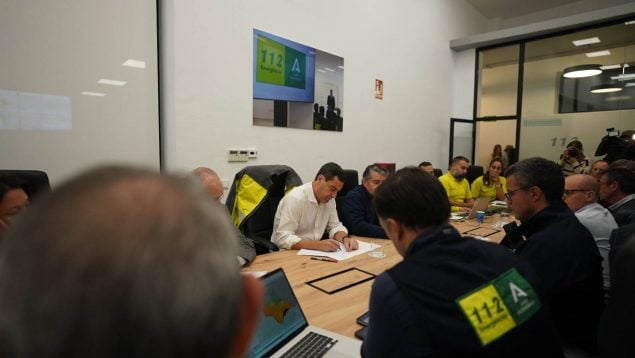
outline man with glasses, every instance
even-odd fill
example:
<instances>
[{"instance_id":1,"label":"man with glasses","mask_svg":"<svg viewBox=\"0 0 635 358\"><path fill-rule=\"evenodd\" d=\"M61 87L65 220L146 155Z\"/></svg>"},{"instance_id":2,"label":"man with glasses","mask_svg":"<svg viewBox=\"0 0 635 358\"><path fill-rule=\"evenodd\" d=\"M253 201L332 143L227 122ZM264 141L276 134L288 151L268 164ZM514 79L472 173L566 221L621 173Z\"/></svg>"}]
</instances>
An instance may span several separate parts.
<instances>
[{"instance_id":1,"label":"man with glasses","mask_svg":"<svg viewBox=\"0 0 635 358\"><path fill-rule=\"evenodd\" d=\"M202 184L204 189L215 202L220 203L224 193L224 188L221 180L215 171L209 168L203 167L198 167L191 172ZM239 232L236 233L240 245L237 260L241 266L246 266L255 258L256 254L254 243Z\"/></svg>"},{"instance_id":2,"label":"man with glasses","mask_svg":"<svg viewBox=\"0 0 635 358\"><path fill-rule=\"evenodd\" d=\"M372 204L372 200L376 190L383 182L386 178L388 174L386 170L376 165L368 165L364 171L362 179L362 183L347 193L343 203L343 207L341 211L343 224L348 228L350 234L368 237L387 238L385 233L379 224L376 213Z\"/></svg>"},{"instance_id":3,"label":"man with glasses","mask_svg":"<svg viewBox=\"0 0 635 358\"><path fill-rule=\"evenodd\" d=\"M591 233L595 241L603 260L602 264L605 295L607 295L610 287L608 255L610 250L609 239L612 231L618 227L613 217L609 211L597 202L599 198L599 187L597 179L594 176L585 174L575 174L570 176L566 177L563 195L563 199L567 205L575 214L578 219Z\"/></svg>"},{"instance_id":4,"label":"man with glasses","mask_svg":"<svg viewBox=\"0 0 635 358\"><path fill-rule=\"evenodd\" d=\"M567 207L563 201L564 178L560 167L554 162L541 158L529 158L514 164L506 171L508 192L506 197L512 213L521 225L509 231L508 235L519 235L526 238L514 252L521 258L530 263L541 279L547 294L547 301L565 352L592 356L596 348L596 334L600 315L603 308L603 291L601 257L591 234Z\"/></svg>"}]
</instances>

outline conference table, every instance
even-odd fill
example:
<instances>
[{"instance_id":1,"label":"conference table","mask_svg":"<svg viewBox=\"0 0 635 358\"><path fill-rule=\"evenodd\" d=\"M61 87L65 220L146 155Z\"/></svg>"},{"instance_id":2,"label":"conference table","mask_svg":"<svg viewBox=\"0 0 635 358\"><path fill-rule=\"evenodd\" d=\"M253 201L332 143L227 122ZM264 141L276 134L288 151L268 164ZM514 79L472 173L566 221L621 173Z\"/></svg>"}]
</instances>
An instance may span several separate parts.
<instances>
[{"instance_id":1,"label":"conference table","mask_svg":"<svg viewBox=\"0 0 635 358\"><path fill-rule=\"evenodd\" d=\"M330 294L311 286L307 282L350 269L357 269L362 271L353 270L341 275L337 275L330 281L337 280L341 276L342 286L349 284L355 273L359 273L359 277L367 276L366 272L377 276L400 262L402 258L390 240L375 239L373 243L381 245L385 254L384 258L371 257L367 252L345 260L335 262L314 260L309 256L299 256L297 250L285 250L257 256L250 266L243 269L244 272L258 272L271 271L279 267L283 268L310 324L333 331L346 336L353 337L356 330L362 327L356 323L356 318L368 311L368 303L372 286L374 280L369 280ZM471 232L480 232L485 233L492 232L492 224L487 222L480 225L473 220L469 220L461 222L450 222L460 233ZM504 237L503 229L486 237L490 241L497 243ZM355 237L359 241L370 242L371 238Z\"/></svg>"}]
</instances>

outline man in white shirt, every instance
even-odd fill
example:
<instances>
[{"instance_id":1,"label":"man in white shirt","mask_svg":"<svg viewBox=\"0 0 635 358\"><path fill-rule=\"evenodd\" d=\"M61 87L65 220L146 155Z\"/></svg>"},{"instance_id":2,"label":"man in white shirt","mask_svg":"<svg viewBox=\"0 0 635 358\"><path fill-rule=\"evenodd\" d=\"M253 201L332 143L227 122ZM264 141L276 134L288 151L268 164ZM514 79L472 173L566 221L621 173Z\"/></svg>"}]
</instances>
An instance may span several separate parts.
<instances>
[{"instance_id":1,"label":"man in white shirt","mask_svg":"<svg viewBox=\"0 0 635 358\"><path fill-rule=\"evenodd\" d=\"M597 203L599 196L599 184L597 180L594 176L585 174L574 174L565 178L565 186L563 194L563 198L568 207L573 211L578 219L591 233L595 240L597 246L602 257L603 281L605 293L608 292L610 286L608 257L610 249L609 238L612 231L618 227L611 213L601 205Z\"/></svg>"},{"instance_id":2,"label":"man in white shirt","mask_svg":"<svg viewBox=\"0 0 635 358\"><path fill-rule=\"evenodd\" d=\"M278 206L274 220L274 225L271 240L281 248L286 249L310 249L333 252L339 250L341 244L347 252L359 248L356 240L348 236L348 231L339 220L334 199L342 188L344 183L344 172L338 164L329 161L321 167L313 182L306 183L294 189L283 197ZM328 231L328 239L322 240L324 233Z\"/></svg>"}]
</instances>

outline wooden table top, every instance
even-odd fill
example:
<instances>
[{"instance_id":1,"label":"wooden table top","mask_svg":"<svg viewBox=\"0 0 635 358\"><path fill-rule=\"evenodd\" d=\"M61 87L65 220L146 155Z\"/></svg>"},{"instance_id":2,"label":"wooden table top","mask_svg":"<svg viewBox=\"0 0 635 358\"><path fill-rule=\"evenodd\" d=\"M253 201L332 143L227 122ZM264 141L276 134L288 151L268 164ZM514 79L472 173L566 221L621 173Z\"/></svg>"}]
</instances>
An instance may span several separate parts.
<instances>
[{"instance_id":1,"label":"wooden table top","mask_svg":"<svg viewBox=\"0 0 635 358\"><path fill-rule=\"evenodd\" d=\"M305 283L306 282L351 268L355 268L378 275L400 262L402 258L396 250L391 240L376 239L375 243L382 245L386 254L384 258L374 258L365 253L336 263L325 261L311 260L310 256L299 256L297 250L285 250L257 256L251 265L242 270L246 272L271 271L279 267L283 268L310 324L333 331L346 336L354 337L354 332L362 327L356 323L356 318L368 310L368 303L372 286L374 279L329 295ZM475 221L471 220L464 222L452 222L460 233L479 228ZM487 237L490 241L498 243L503 237L505 232L501 231ZM484 229L491 228L491 223L486 222L480 227ZM370 238L356 237L357 240L369 242Z\"/></svg>"}]
</instances>

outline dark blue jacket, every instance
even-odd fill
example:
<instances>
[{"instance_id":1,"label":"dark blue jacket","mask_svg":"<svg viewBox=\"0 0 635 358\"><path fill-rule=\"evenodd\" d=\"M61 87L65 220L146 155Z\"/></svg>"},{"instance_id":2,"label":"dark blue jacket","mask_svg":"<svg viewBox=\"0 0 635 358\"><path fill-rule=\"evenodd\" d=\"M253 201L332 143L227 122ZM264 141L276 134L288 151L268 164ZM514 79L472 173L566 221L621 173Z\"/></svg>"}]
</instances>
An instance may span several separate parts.
<instances>
[{"instance_id":1,"label":"dark blue jacket","mask_svg":"<svg viewBox=\"0 0 635 358\"><path fill-rule=\"evenodd\" d=\"M521 224L515 230L527 239L514 251L520 258L530 263L545 288L547 302L558 333L564 344L574 346L589 351L595 351L596 334L601 313L603 309L603 291L601 257L592 235L579 221L561 200L554 203Z\"/></svg>"},{"instance_id":2,"label":"dark blue jacket","mask_svg":"<svg viewBox=\"0 0 635 358\"><path fill-rule=\"evenodd\" d=\"M347 193L344 199L343 207L341 211L342 215L341 219L344 225L348 230L350 234L360 236L368 237L387 238L386 234L379 224L378 219L372 204L372 197L367 191L364 186L360 184Z\"/></svg>"},{"instance_id":3,"label":"dark blue jacket","mask_svg":"<svg viewBox=\"0 0 635 358\"><path fill-rule=\"evenodd\" d=\"M451 226L430 228L415 239L406 252L403 261L375 279L369 305L370 317L368 334L362 345L362 355L368 357L561 357L562 353L544 304L535 306L538 310L526 320L493 341L483 346L468 318L456 301L514 268L532 285L540 298L540 289L536 282L537 278L528 265L522 262L504 247L472 238L461 237ZM496 311L496 306L489 298L487 308L483 308L479 300L478 307L481 315Z\"/></svg>"}]
</instances>

